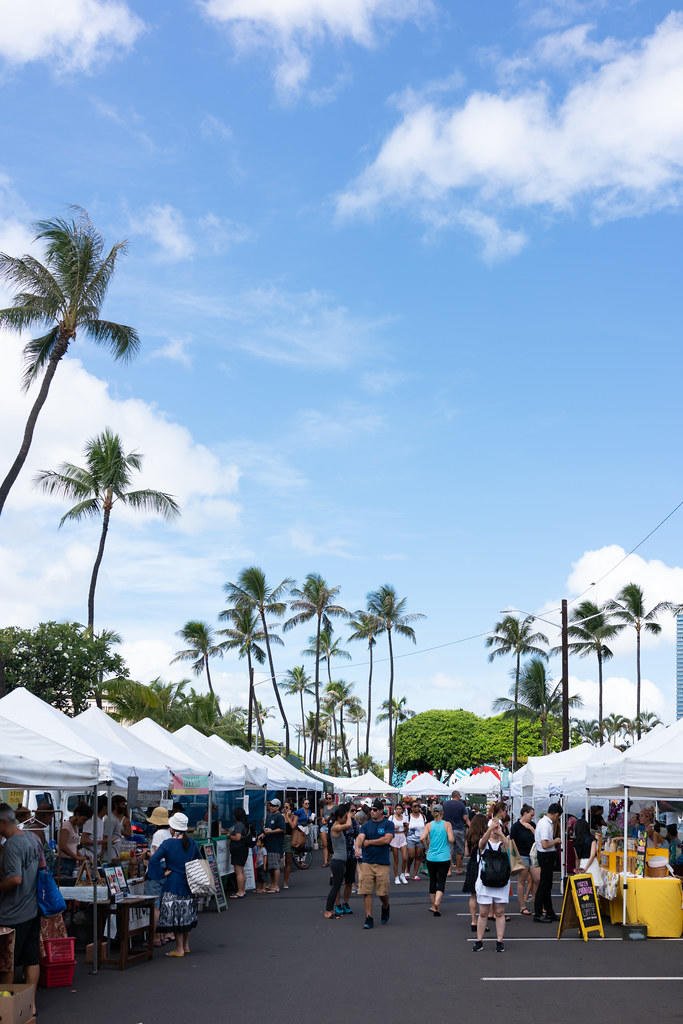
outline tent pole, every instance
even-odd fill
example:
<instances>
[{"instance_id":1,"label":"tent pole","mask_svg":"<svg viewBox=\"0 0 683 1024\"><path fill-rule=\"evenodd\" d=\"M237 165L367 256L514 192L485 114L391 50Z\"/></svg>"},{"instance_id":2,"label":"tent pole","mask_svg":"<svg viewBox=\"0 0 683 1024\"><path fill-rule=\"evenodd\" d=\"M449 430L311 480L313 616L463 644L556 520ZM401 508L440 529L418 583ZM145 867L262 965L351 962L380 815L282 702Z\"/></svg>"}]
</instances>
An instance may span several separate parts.
<instances>
[{"instance_id":1,"label":"tent pole","mask_svg":"<svg viewBox=\"0 0 683 1024\"><path fill-rule=\"evenodd\" d=\"M627 922L627 889L628 885L627 878L628 848L628 822L629 814L628 810L629 798L629 786L624 786L624 842L623 853L622 876L623 899L622 914L622 926L625 927Z\"/></svg>"},{"instance_id":2,"label":"tent pole","mask_svg":"<svg viewBox=\"0 0 683 1024\"><path fill-rule=\"evenodd\" d=\"M112 846L111 842L112 828L111 820L112 814L112 784L110 780L107 784L107 831L106 840L107 838L106 851L107 861L111 863L112 857Z\"/></svg>"},{"instance_id":3,"label":"tent pole","mask_svg":"<svg viewBox=\"0 0 683 1024\"><path fill-rule=\"evenodd\" d=\"M590 826L589 808L590 790L586 787L585 804L585 819Z\"/></svg>"},{"instance_id":4,"label":"tent pole","mask_svg":"<svg viewBox=\"0 0 683 1024\"><path fill-rule=\"evenodd\" d=\"M92 974L98 974L99 948L98 909L97 897L98 879L97 854L97 809L98 787L96 784L93 790L93 869L92 874L93 896L93 963Z\"/></svg>"}]
</instances>

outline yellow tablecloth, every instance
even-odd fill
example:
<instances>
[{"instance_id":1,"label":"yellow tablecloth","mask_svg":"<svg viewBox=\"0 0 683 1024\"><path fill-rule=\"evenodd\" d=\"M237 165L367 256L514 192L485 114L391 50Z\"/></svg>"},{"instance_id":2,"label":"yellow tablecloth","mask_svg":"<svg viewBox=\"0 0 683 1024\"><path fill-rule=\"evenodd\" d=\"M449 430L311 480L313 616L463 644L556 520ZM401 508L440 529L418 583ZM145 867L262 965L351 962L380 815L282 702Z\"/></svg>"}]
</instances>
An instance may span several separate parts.
<instances>
[{"instance_id":1,"label":"yellow tablecloth","mask_svg":"<svg viewBox=\"0 0 683 1024\"><path fill-rule=\"evenodd\" d=\"M628 881L627 896L627 923L631 924L638 923L647 925L649 937L680 938L683 934L683 918L681 881L677 878L636 878L630 877ZM620 877L617 897L610 902L610 919L613 924L621 923L623 902L622 881Z\"/></svg>"}]
</instances>

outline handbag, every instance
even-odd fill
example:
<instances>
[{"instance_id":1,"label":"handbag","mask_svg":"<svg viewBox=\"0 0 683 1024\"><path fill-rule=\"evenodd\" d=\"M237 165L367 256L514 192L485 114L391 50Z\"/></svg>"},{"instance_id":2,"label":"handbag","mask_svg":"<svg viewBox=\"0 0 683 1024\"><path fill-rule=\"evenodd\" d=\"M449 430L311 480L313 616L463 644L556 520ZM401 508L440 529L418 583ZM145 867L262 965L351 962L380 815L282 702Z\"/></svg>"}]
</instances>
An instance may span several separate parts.
<instances>
[{"instance_id":1,"label":"handbag","mask_svg":"<svg viewBox=\"0 0 683 1024\"><path fill-rule=\"evenodd\" d=\"M514 840L510 840L510 858L511 874L513 874L526 870L526 866L522 860Z\"/></svg>"},{"instance_id":2,"label":"handbag","mask_svg":"<svg viewBox=\"0 0 683 1024\"><path fill-rule=\"evenodd\" d=\"M215 884L212 872L210 866L206 860L198 858L186 863L185 868L186 879L190 890L193 896L208 896L215 895Z\"/></svg>"},{"instance_id":3,"label":"handbag","mask_svg":"<svg viewBox=\"0 0 683 1024\"><path fill-rule=\"evenodd\" d=\"M530 865L534 868L538 868L538 852L536 843L534 842L530 849Z\"/></svg>"},{"instance_id":4,"label":"handbag","mask_svg":"<svg viewBox=\"0 0 683 1024\"><path fill-rule=\"evenodd\" d=\"M37 878L37 899L40 915L44 917L50 917L62 913L66 910L66 903L53 877L46 868L39 868Z\"/></svg>"}]
</instances>

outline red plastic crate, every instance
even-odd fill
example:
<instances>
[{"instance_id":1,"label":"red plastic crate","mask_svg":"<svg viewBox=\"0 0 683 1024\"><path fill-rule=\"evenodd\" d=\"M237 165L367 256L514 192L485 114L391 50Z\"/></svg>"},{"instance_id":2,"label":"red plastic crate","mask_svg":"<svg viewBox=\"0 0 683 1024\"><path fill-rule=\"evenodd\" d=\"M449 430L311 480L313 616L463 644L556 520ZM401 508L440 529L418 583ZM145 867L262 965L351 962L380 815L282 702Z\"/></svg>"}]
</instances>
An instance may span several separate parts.
<instances>
[{"instance_id":1,"label":"red plastic crate","mask_svg":"<svg viewBox=\"0 0 683 1024\"><path fill-rule=\"evenodd\" d=\"M70 963L49 964L45 963L41 964L40 975L40 986L45 988L66 987L72 987L76 963L74 961Z\"/></svg>"},{"instance_id":2,"label":"red plastic crate","mask_svg":"<svg viewBox=\"0 0 683 1024\"><path fill-rule=\"evenodd\" d=\"M75 961L75 938L71 937L60 937L56 938L47 938L43 940L45 954L43 960L45 964L71 963Z\"/></svg>"}]
</instances>

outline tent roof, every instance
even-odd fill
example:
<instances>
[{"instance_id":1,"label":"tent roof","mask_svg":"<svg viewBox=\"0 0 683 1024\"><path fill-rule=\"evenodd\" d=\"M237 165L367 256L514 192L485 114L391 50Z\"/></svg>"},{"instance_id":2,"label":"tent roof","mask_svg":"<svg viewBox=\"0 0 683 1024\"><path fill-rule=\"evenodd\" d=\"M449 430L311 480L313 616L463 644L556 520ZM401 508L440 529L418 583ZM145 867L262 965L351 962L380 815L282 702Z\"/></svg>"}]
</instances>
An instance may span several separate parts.
<instances>
[{"instance_id":1,"label":"tent roof","mask_svg":"<svg viewBox=\"0 0 683 1024\"><path fill-rule=\"evenodd\" d=\"M288 788L313 790L322 791L323 787L322 783L308 775L289 762L279 754L272 756L269 760L281 767L282 771L286 773L291 780L288 784Z\"/></svg>"},{"instance_id":2,"label":"tent roof","mask_svg":"<svg viewBox=\"0 0 683 1024\"><path fill-rule=\"evenodd\" d=\"M192 772L199 773L207 769L198 762L195 754L176 741L173 735L157 723L147 717L126 727L127 731L161 753L169 765L182 765Z\"/></svg>"},{"instance_id":3,"label":"tent roof","mask_svg":"<svg viewBox=\"0 0 683 1024\"><path fill-rule=\"evenodd\" d=\"M353 777L335 777L311 770L312 774L323 781L333 786L335 794L363 795L380 794L399 791L394 787L390 786L371 772L367 772L359 776Z\"/></svg>"},{"instance_id":4,"label":"tent roof","mask_svg":"<svg viewBox=\"0 0 683 1024\"><path fill-rule=\"evenodd\" d=\"M455 780L449 789L454 789L465 795L487 795L501 792L501 781L498 775L492 771L483 771Z\"/></svg>"},{"instance_id":5,"label":"tent roof","mask_svg":"<svg viewBox=\"0 0 683 1024\"><path fill-rule=\"evenodd\" d=\"M98 707L91 707L74 718L73 722L80 730L84 738L96 745L97 749L106 750L108 755L119 764L127 764L132 766L132 771L128 774L137 776L139 788L145 790L168 789L170 781L169 774L171 768L176 771L191 768L186 758L171 764L164 755L118 723Z\"/></svg>"},{"instance_id":6,"label":"tent roof","mask_svg":"<svg viewBox=\"0 0 683 1024\"><path fill-rule=\"evenodd\" d=\"M213 776L213 789L228 791L243 789L254 784L246 779L251 779L251 774L245 765L236 761L230 762L227 756L210 743L207 737L188 724L172 734L176 742L189 750L193 756L202 766L204 771L211 772Z\"/></svg>"},{"instance_id":7,"label":"tent roof","mask_svg":"<svg viewBox=\"0 0 683 1024\"><path fill-rule=\"evenodd\" d=\"M208 740L220 758L225 759L226 763L241 765L245 771L245 780L248 786L261 788L267 784L267 766L262 762L262 758L234 745L229 744L218 735L211 735Z\"/></svg>"},{"instance_id":8,"label":"tent roof","mask_svg":"<svg viewBox=\"0 0 683 1024\"><path fill-rule=\"evenodd\" d=\"M441 782L433 776L426 772L418 775L403 786L400 791L403 796L418 796L423 795L428 796L432 795L443 796L448 796L450 793L450 789L446 784Z\"/></svg>"},{"instance_id":9,"label":"tent roof","mask_svg":"<svg viewBox=\"0 0 683 1024\"><path fill-rule=\"evenodd\" d=\"M529 758L527 763L512 776L511 791L513 796L521 796L530 802L549 799L551 789L560 792L565 800L573 800L583 803L585 799L586 782L589 765L598 758L602 758L607 762L614 762L622 756L614 747L608 746L598 748L587 742L564 751L556 752L543 756L534 756Z\"/></svg>"},{"instance_id":10,"label":"tent roof","mask_svg":"<svg viewBox=\"0 0 683 1024\"><path fill-rule=\"evenodd\" d=\"M98 783L99 767L97 759L64 746L9 719L0 717L0 784L4 786L15 786L21 788L71 789L80 790L92 787Z\"/></svg>"},{"instance_id":11,"label":"tent roof","mask_svg":"<svg viewBox=\"0 0 683 1024\"><path fill-rule=\"evenodd\" d=\"M666 728L654 730L614 760L597 759L587 767L586 784L591 791L602 796L620 796L627 785L630 797L652 797L660 795L683 797L683 718ZM606 747L600 749L601 756Z\"/></svg>"},{"instance_id":12,"label":"tent roof","mask_svg":"<svg viewBox=\"0 0 683 1024\"><path fill-rule=\"evenodd\" d=\"M83 737L80 729L74 725L74 720L59 711L24 688L20 687L11 691L0 700L0 715L48 739L91 758L99 761L99 782L113 781L125 788L128 772L118 772L105 752L97 749L93 743Z\"/></svg>"}]
</instances>

